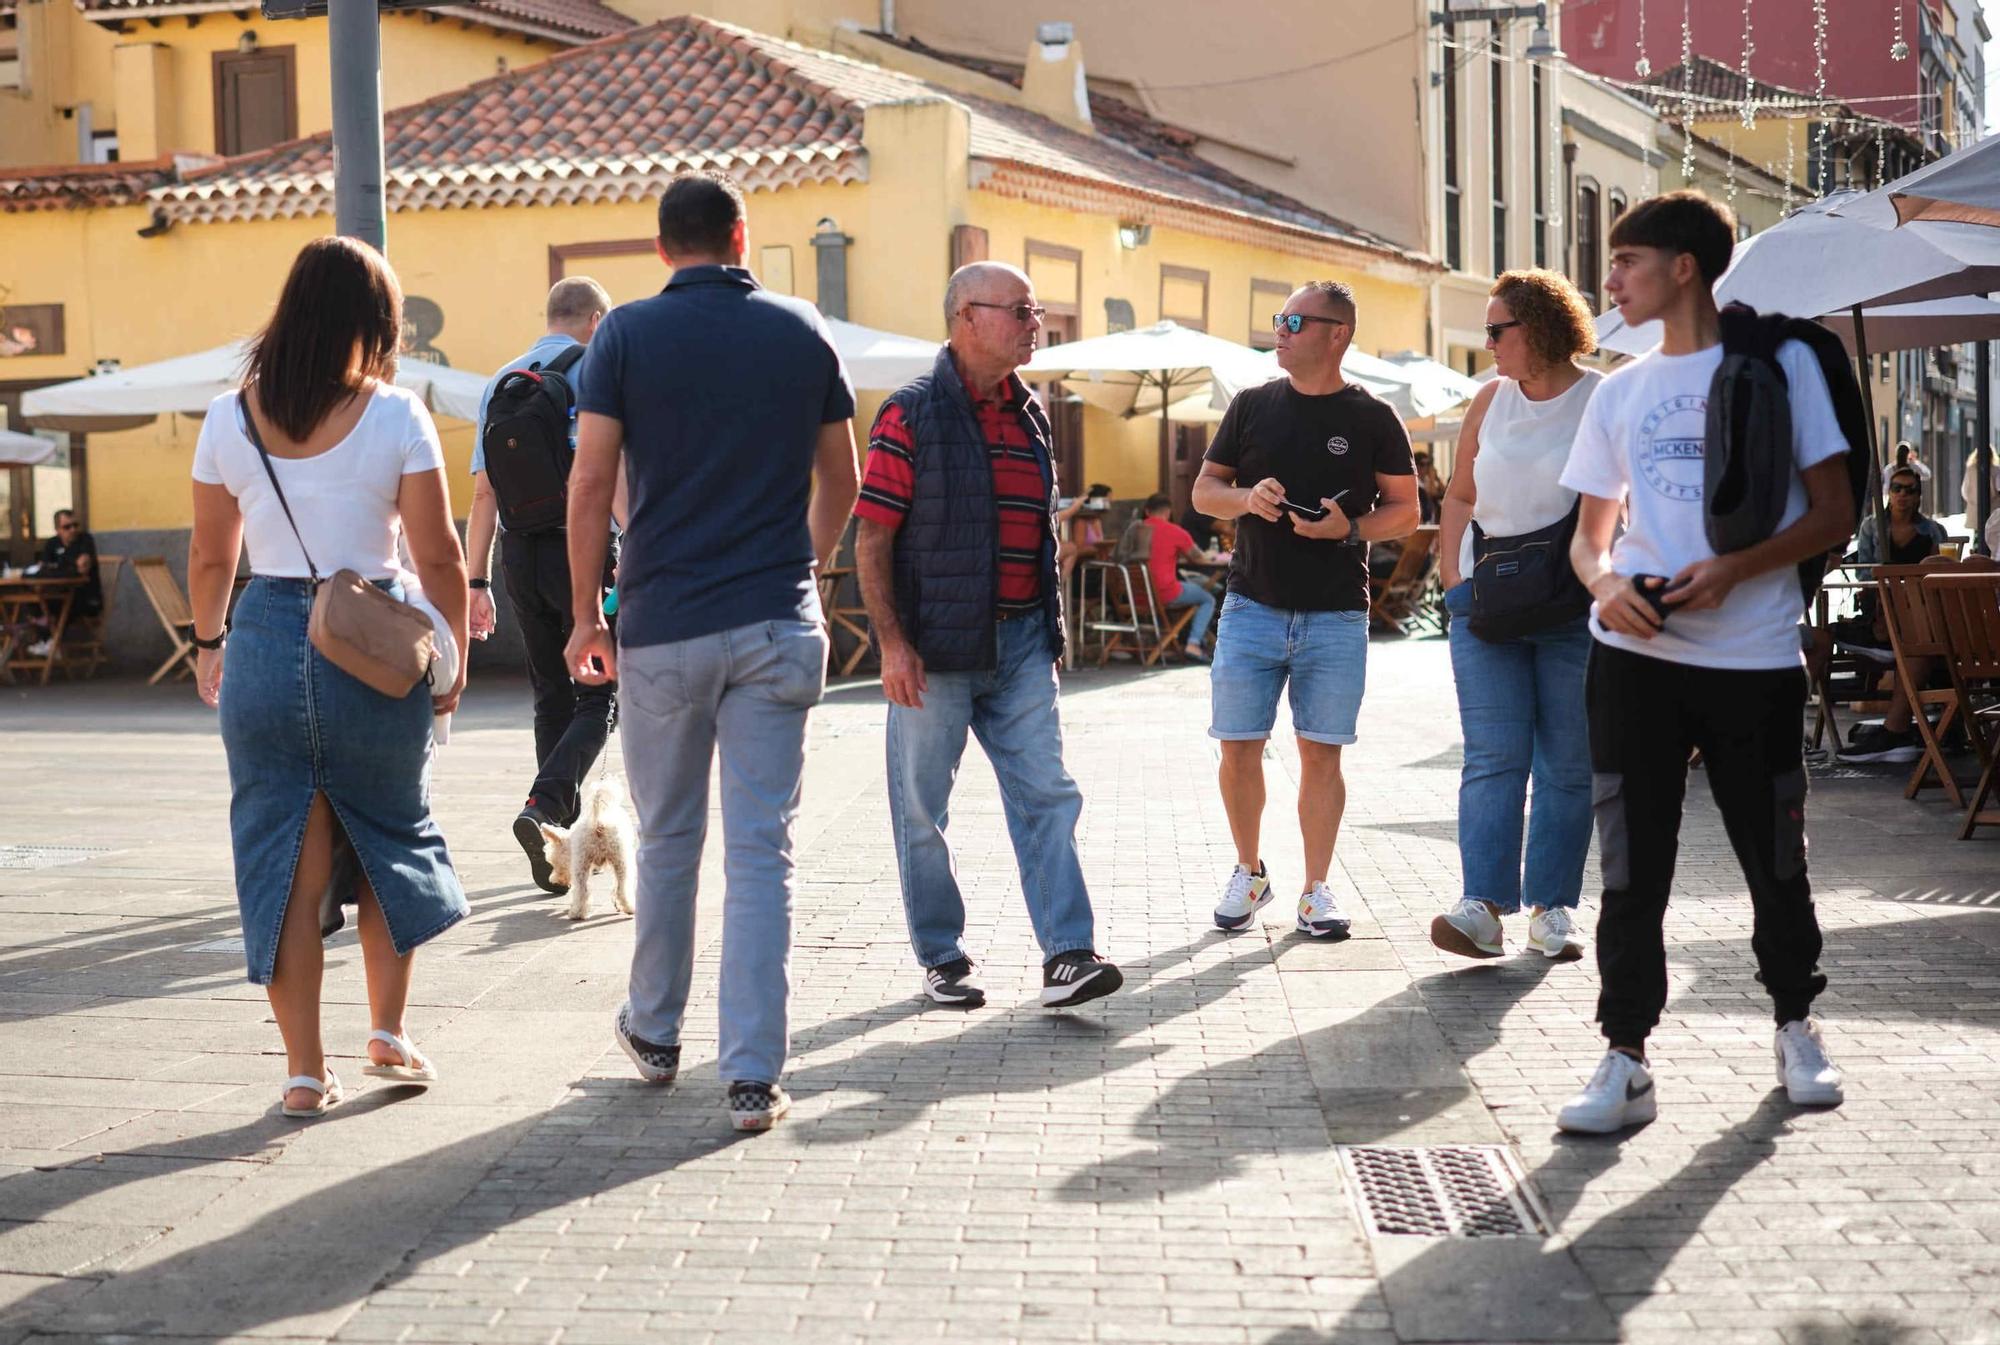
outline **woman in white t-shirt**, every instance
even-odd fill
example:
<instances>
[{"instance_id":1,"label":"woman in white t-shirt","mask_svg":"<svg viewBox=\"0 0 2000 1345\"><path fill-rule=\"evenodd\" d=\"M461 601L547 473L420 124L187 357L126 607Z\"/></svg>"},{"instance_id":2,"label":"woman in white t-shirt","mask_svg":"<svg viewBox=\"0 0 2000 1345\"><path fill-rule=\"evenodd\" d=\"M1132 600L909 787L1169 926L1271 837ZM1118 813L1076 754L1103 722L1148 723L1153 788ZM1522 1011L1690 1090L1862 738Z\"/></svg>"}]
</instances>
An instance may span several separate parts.
<instances>
[{"instance_id":1,"label":"woman in white t-shirt","mask_svg":"<svg viewBox=\"0 0 2000 1345\"><path fill-rule=\"evenodd\" d=\"M1474 524L1489 539L1515 538L1555 526L1571 514L1578 497L1559 480L1585 407L1602 375L1574 362L1596 350L1590 310L1570 280L1544 269L1504 273L1490 293L1486 329L1498 376L1478 393L1461 427L1456 470L1444 498L1439 541L1454 675L1465 743L1457 819L1464 895L1432 923L1432 941L1447 952L1490 958L1504 952L1502 917L1529 907L1528 947L1553 960L1574 961L1583 952L1574 922L1592 830L1591 777L1583 691L1591 642L1584 602L1569 615L1509 639L1485 639L1471 631ZM1557 547L1553 559L1567 579L1567 554Z\"/></svg>"},{"instance_id":2,"label":"woman in white t-shirt","mask_svg":"<svg viewBox=\"0 0 2000 1345\"><path fill-rule=\"evenodd\" d=\"M347 567L401 599L399 540L405 540L424 590L464 649L468 606L465 563L450 515L437 433L423 404L391 382L401 331L402 294L384 258L355 240L329 236L308 244L296 259L270 322L253 344L243 387L210 403L192 468L195 521L189 564L200 695L219 713L230 772L234 864L249 979L267 989L289 1061L280 1107L287 1116L317 1116L340 1100L342 1086L325 1060L320 1027L322 904L332 910L324 932L339 926L339 904L356 904L371 1016L367 1074L425 1083L437 1074L403 1029L414 949L468 914L466 898L429 808L427 777L433 715L454 709L465 680L462 667L449 687L421 683L400 700L380 694L326 661L307 641L315 570L325 576ZM247 544L253 577L224 627L240 550Z\"/></svg>"}]
</instances>

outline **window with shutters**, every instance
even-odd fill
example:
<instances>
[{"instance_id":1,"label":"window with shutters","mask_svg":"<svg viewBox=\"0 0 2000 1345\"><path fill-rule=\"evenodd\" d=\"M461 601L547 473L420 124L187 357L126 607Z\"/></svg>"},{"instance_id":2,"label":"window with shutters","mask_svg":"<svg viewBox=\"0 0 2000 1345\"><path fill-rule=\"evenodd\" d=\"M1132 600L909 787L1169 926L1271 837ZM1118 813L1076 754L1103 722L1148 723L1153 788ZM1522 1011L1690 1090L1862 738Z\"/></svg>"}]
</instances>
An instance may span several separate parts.
<instances>
[{"instance_id":1,"label":"window with shutters","mask_svg":"<svg viewBox=\"0 0 2000 1345\"><path fill-rule=\"evenodd\" d=\"M247 52L218 52L213 55L214 107L216 151L224 155L244 154L297 137L296 71L294 47L266 47Z\"/></svg>"},{"instance_id":2,"label":"window with shutters","mask_svg":"<svg viewBox=\"0 0 2000 1345\"><path fill-rule=\"evenodd\" d=\"M1275 349L1276 335L1273 326L1272 318L1283 310L1292 292L1292 287L1282 282L1254 279L1251 283L1251 296L1248 334L1250 347L1261 350Z\"/></svg>"},{"instance_id":3,"label":"window with shutters","mask_svg":"<svg viewBox=\"0 0 2000 1345\"><path fill-rule=\"evenodd\" d=\"M20 30L12 14L0 20L0 89L20 90L25 87L21 46Z\"/></svg>"}]
</instances>

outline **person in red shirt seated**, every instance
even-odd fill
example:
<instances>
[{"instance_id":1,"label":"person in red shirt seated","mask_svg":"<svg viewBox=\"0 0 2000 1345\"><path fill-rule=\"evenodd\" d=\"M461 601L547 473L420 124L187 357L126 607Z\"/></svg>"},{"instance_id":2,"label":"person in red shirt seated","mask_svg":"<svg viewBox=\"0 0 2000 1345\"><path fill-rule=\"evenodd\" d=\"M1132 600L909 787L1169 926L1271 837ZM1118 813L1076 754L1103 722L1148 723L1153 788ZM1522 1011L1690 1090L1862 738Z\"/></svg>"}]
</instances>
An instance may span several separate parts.
<instances>
[{"instance_id":1,"label":"person in red shirt seated","mask_svg":"<svg viewBox=\"0 0 2000 1345\"><path fill-rule=\"evenodd\" d=\"M1177 567L1182 558L1197 562L1205 557L1189 532L1168 519L1172 502L1167 494L1155 494L1147 500L1143 510L1151 533L1148 568L1155 603L1163 615L1171 608L1192 607L1194 612L1184 653L1196 662L1207 662L1203 647L1216 606L1214 595L1201 584L1181 578Z\"/></svg>"}]
</instances>

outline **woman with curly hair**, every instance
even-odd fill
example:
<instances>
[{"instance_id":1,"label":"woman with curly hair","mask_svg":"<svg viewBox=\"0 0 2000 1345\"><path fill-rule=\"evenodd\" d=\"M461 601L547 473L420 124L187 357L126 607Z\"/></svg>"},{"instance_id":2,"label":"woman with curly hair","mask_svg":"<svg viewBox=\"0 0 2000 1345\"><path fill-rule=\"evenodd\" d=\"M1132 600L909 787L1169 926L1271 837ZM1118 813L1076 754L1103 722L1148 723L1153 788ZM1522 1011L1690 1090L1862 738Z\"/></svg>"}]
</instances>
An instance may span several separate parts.
<instances>
[{"instance_id":1,"label":"woman with curly hair","mask_svg":"<svg viewBox=\"0 0 2000 1345\"><path fill-rule=\"evenodd\" d=\"M1528 946L1553 960L1574 961L1583 952L1574 921L1592 829L1591 770L1584 705L1585 676L1591 641L1584 607L1545 627L1504 639L1483 638L1470 630L1476 533L1487 539L1515 538L1560 524L1576 507L1577 495L1558 482L1584 409L1602 375L1575 362L1596 350L1590 308L1566 277L1541 269L1503 273L1490 293L1485 330L1499 376L1477 394L1459 432L1456 468L1443 502L1439 544L1447 610L1453 615L1449 636L1465 748L1458 806L1464 895L1432 923L1432 940L1439 948L1471 958L1503 954L1502 917L1529 908Z\"/></svg>"}]
</instances>

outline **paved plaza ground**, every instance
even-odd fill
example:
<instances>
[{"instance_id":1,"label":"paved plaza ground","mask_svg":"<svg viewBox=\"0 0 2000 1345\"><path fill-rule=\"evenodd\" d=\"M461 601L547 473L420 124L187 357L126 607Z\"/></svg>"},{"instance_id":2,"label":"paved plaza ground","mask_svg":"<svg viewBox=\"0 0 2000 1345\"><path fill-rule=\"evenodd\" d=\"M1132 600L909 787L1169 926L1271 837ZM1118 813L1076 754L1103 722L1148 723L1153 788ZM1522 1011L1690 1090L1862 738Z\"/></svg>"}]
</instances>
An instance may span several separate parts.
<instances>
[{"instance_id":1,"label":"paved plaza ground","mask_svg":"<svg viewBox=\"0 0 2000 1345\"><path fill-rule=\"evenodd\" d=\"M1220 935L1207 917L1232 860L1206 729L1206 672L1078 673L1067 681L1068 760L1087 797L1081 841L1104 949L1127 969L1125 992L1068 1014L1035 1008L1038 970L991 773L970 753L952 819L992 1004L971 1014L924 1006L905 940L887 819L879 691L865 683L836 689L814 723L800 832L792 1118L761 1138L730 1131L713 1065L720 855L706 862L702 943L683 1079L665 1090L639 1084L609 1038L631 938L623 917L570 924L532 887L506 829L528 776L525 684L476 685L435 774L437 812L473 902L473 917L421 952L410 1025L446 1076L427 1092L360 1077L366 1023L357 947L344 931L328 961L329 1042L352 1099L321 1123L285 1122L272 1109L285 1064L262 992L244 981L229 866L225 769L213 719L188 690L105 683L0 694L0 1343L241 1339L368 1342L925 1341L1330 1342L1612 1340L1805 1345L2000 1342L2000 836L1960 843L1943 804L1904 802L1898 773L1818 772L1811 849L1832 988L1819 1005L1849 1088L1844 1108L1801 1113L1774 1083L1769 1015L1748 954L1750 910L1703 785L1693 783L1671 924L1672 1002L1653 1046L1661 1119L1622 1139L1565 1140L1551 1118L1596 1062L1594 965L1521 956L1469 966L1431 948L1426 924L1456 890L1457 727L1443 642L1377 643L1334 879L1359 917L1346 943L1306 941L1280 900L1249 933ZM1370 1234L1352 1190L1349 1146L1497 1146L1519 1164L1548 1235L1435 1238ZM1271 751L1268 861L1281 888L1298 882L1294 752L1282 736Z\"/></svg>"}]
</instances>

